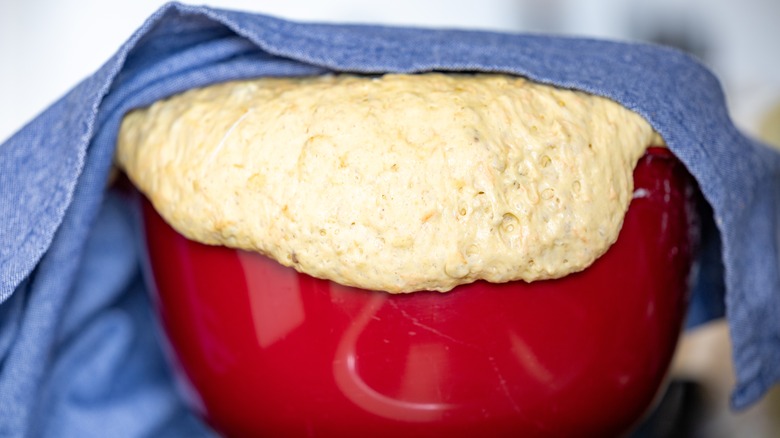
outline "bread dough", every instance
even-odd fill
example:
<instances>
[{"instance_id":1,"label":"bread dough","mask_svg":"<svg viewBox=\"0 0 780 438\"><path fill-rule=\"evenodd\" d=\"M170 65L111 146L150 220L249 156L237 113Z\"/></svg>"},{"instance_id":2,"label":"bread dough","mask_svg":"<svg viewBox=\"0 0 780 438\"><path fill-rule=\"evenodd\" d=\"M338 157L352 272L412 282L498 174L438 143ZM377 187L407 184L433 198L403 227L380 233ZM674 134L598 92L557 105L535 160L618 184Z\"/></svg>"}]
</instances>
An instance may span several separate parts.
<instances>
[{"instance_id":1,"label":"bread dough","mask_svg":"<svg viewBox=\"0 0 780 438\"><path fill-rule=\"evenodd\" d=\"M447 291L458 285L484 279L493 282L558 278L586 268L616 240L633 192L632 168L656 135L645 119L609 99L535 83L520 77L497 74L429 74L371 76L337 75L299 78L268 78L219 84L186 92L126 115L119 134L117 162L160 213L180 234L197 241L260 252L299 271L346 285L395 293L423 290Z\"/></svg>"}]
</instances>

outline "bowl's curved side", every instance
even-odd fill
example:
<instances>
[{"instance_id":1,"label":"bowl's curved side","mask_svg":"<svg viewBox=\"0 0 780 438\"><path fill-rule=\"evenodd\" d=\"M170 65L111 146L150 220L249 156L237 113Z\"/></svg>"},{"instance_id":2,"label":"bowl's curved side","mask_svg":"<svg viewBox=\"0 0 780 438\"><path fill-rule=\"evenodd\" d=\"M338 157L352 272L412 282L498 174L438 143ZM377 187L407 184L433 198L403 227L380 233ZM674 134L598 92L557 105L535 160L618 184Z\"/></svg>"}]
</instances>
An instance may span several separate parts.
<instances>
[{"instance_id":1,"label":"bowl's curved side","mask_svg":"<svg viewBox=\"0 0 780 438\"><path fill-rule=\"evenodd\" d=\"M495 436L607 436L624 432L645 412L660 387L672 356L686 310L696 236L695 185L683 167L667 150L653 148L642 158L635 171L635 195L617 243L589 269L562 279L532 283L516 282L498 285L479 282L443 294L432 292L396 295L352 289L297 273L257 254L203 245L182 238L161 219L146 200L142 207L152 286L163 326L185 377L200 398L206 419L227 435L342 436L472 436L477 433Z\"/></svg>"}]
</instances>

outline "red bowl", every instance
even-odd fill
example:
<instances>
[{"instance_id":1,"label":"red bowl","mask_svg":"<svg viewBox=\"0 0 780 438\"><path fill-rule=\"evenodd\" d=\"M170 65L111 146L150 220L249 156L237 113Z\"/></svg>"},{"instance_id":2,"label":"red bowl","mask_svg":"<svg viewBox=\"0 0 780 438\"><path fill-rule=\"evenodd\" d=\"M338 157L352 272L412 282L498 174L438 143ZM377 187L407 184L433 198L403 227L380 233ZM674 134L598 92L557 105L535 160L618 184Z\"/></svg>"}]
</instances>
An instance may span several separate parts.
<instances>
[{"instance_id":1,"label":"red bowl","mask_svg":"<svg viewBox=\"0 0 780 438\"><path fill-rule=\"evenodd\" d=\"M651 148L635 168L635 194L617 243L587 270L558 280L496 284L481 282L459 287L449 293L421 292L403 296L355 289L300 274L258 254L196 243L181 236L165 223L146 200L142 205L149 265L148 276L175 366L184 382L190 403L216 430L229 436L426 436L616 436L629 430L650 407L664 380L685 316L696 239L695 184L682 165L667 149Z\"/></svg>"}]
</instances>

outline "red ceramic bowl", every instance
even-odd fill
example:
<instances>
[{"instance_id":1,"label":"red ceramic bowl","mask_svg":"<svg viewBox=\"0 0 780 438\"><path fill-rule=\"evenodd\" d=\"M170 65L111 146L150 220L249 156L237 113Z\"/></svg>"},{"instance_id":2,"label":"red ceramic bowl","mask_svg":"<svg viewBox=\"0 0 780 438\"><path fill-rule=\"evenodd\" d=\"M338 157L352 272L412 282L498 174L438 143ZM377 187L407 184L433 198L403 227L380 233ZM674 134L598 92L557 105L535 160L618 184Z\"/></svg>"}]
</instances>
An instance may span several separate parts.
<instances>
[{"instance_id":1,"label":"red ceramic bowl","mask_svg":"<svg viewBox=\"0 0 780 438\"><path fill-rule=\"evenodd\" d=\"M562 279L530 283L489 284L481 281L446 293L426 292L398 295L354 289L294 272L261 255L188 241L168 226L145 200L142 208L153 293L176 366L187 386L191 403L216 430L228 436L450 437L499 436L614 436L627 432L650 407L665 377L685 314L696 238L695 185L683 167L667 149L651 148L635 168L635 195L617 243L589 269Z\"/></svg>"}]
</instances>

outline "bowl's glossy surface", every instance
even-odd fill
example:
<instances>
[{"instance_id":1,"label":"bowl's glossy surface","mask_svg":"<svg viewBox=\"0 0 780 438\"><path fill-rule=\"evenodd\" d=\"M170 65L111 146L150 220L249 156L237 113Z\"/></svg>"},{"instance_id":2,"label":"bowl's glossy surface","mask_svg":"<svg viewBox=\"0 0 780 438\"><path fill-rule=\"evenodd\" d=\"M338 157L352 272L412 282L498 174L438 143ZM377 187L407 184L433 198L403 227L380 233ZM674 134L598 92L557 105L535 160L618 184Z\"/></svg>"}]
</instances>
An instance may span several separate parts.
<instances>
[{"instance_id":1,"label":"bowl's glossy surface","mask_svg":"<svg viewBox=\"0 0 780 438\"><path fill-rule=\"evenodd\" d=\"M665 149L652 148L641 160L635 172L635 196L617 243L589 269L559 280L498 285L478 282L444 294L432 292L398 295L357 290L296 273L260 255L194 243L174 232L145 200L142 206L151 271L150 276L162 322L182 375L199 399L195 406L215 428L229 436L608 436L623 433L645 413L664 379L685 314L695 236L694 184L681 164Z\"/></svg>"}]
</instances>

